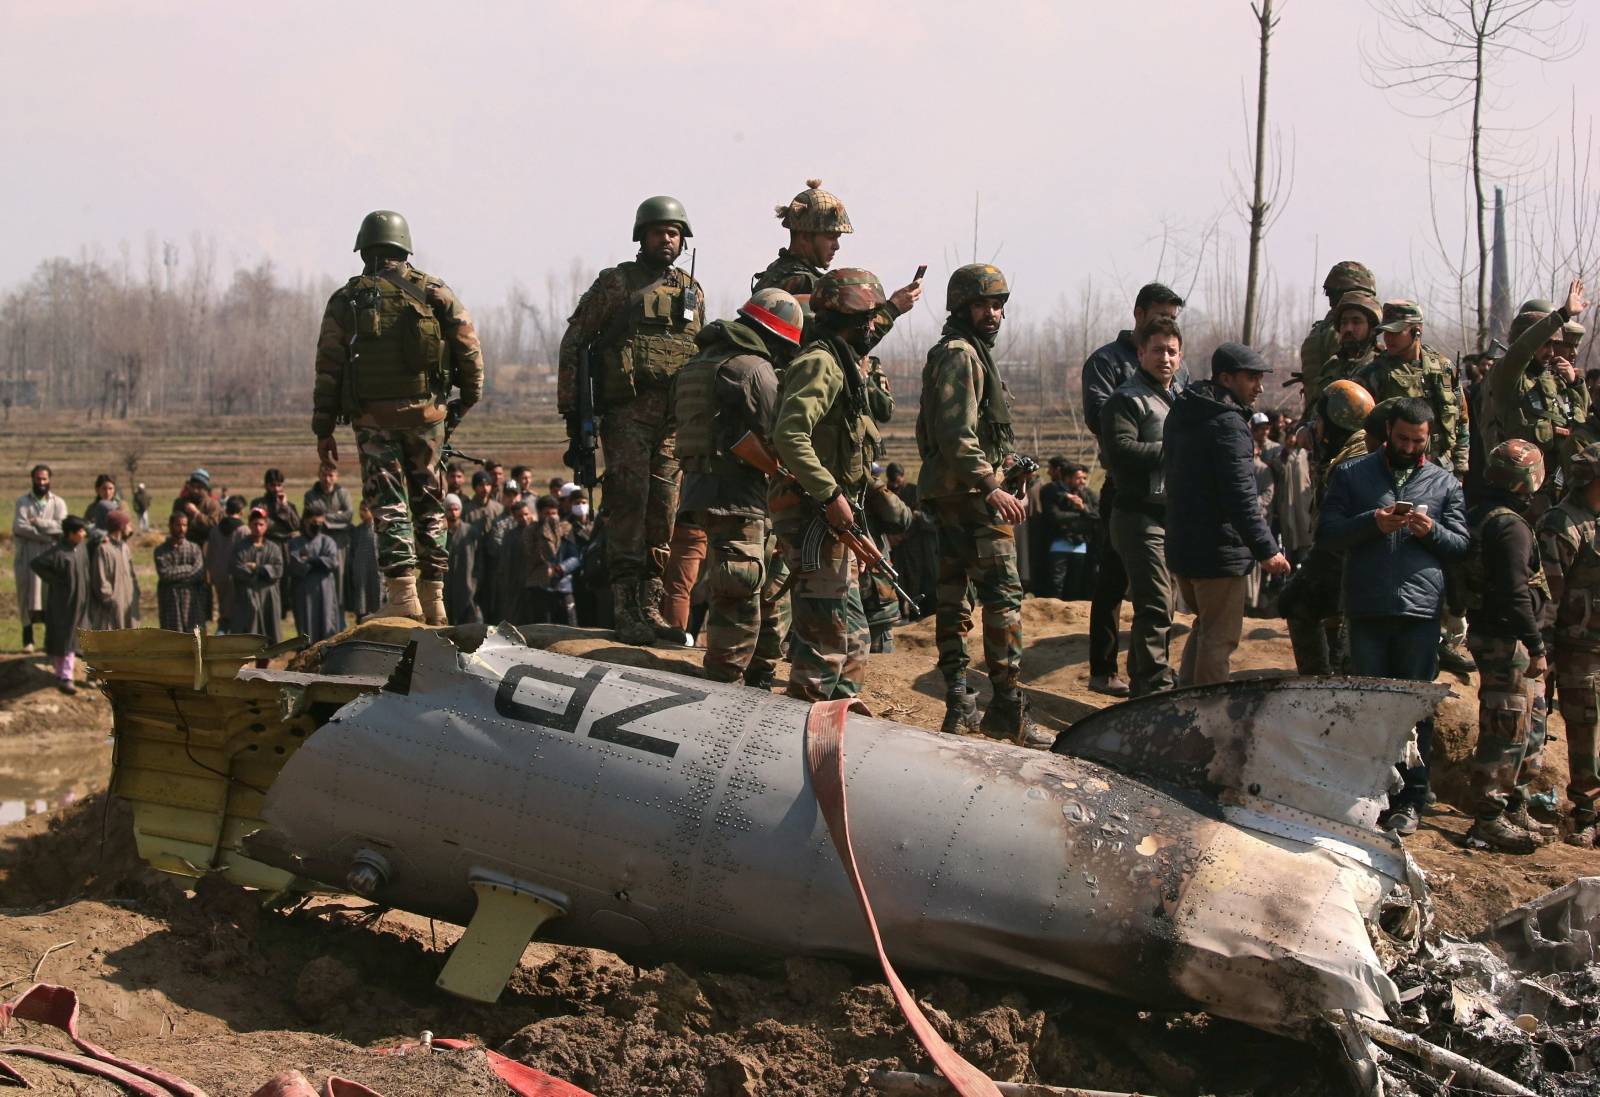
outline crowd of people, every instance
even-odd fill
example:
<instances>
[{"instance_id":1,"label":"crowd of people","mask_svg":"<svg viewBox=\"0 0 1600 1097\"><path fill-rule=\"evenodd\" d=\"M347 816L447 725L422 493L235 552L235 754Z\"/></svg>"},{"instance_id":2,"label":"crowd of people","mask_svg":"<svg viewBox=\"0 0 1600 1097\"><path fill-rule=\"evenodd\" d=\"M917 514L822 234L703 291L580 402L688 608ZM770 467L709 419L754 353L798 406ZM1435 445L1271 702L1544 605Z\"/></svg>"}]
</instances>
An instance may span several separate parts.
<instances>
[{"instance_id":1,"label":"crowd of people","mask_svg":"<svg viewBox=\"0 0 1600 1097\"><path fill-rule=\"evenodd\" d=\"M1542 749L1544 705L1557 696L1567 727L1571 841L1595 841L1600 616L1589 611L1600 575L1600 425L1588 380L1574 371L1587 301L1577 279L1564 302L1526 301L1501 344L1456 366L1424 340L1424 310L1413 300L1380 301L1373 272L1355 261L1336 264L1325 283L1330 308L1302 344L1295 415L1255 408L1278 367L1254 347L1225 342L1191 375L1177 292L1152 282L1134 297L1131 323L1082 366L1082 405L1103 475L1058 455L1035 483L1036 461L1018 452L1011 397L994 352L1011 289L993 264L961 266L946 285L945 322L914 395L918 476L888 463L881 433L898 409L873 347L922 297L921 276L890 294L870 270L832 265L851 224L841 201L814 181L775 212L789 239L733 317L707 322L699 284L676 263L693 231L680 201L650 197L633 217L637 257L604 269L578 303L561 345L557 387L574 476L537 495L531 470L489 464L471 476L445 460L447 438L482 395L484 362L469 313L445 283L411 266L410 226L392 210L370 213L356 236L363 269L330 299L317 346L312 425L322 470L297 511L275 469L254 501L213 489L204 469L189 478L156 555L162 627L250 632L275 641L284 615L312 641L377 611L436 624L510 620L612 627L627 644L699 642L709 678L767 689L787 657L787 694L810 702L856 696L898 622L932 614L946 709L941 727L1048 748L1022 687L1024 561L1033 594L1089 601L1089 688L1118 698L1227 681L1247 612L1283 615L1299 672L1432 681L1443 668L1481 676L1471 842L1525 852L1553 836L1530 789ZM42 576L49 649L70 689L70 626L124 627L137 621L138 591L126 544L133 521L105 476L84 518L67 517L42 465L17 510L18 578ZM1383 823L1408 834L1430 802L1431 722L1421 724ZM360 523L338 478L338 426L353 426L364 488ZM991 693L981 719L966 638L976 627ZM1176 667L1169 646L1180 606L1194 618ZM600 514L590 512L596 449L604 469ZM1124 673L1120 628L1124 601L1132 607Z\"/></svg>"}]
</instances>

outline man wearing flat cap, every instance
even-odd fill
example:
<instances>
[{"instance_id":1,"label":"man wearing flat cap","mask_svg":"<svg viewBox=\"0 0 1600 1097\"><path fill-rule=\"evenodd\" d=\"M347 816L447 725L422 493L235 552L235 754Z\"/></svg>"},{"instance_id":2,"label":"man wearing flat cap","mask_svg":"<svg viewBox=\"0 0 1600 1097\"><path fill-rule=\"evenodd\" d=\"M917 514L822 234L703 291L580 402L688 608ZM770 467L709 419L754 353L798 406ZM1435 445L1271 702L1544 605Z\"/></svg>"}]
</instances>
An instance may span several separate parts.
<instances>
[{"instance_id":1,"label":"man wearing flat cap","mask_svg":"<svg viewBox=\"0 0 1600 1097\"><path fill-rule=\"evenodd\" d=\"M1180 661L1179 687L1227 681L1231 658L1240 641L1249 577L1258 563L1270 575L1286 575L1290 566L1268 525L1259 501L1250 416L1271 365L1251 347L1232 342L1219 345L1211 360L1211 379L1191 386L1177 397L1165 422L1163 460L1167 499L1167 559L1186 603L1196 610L1196 618Z\"/></svg>"}]
</instances>

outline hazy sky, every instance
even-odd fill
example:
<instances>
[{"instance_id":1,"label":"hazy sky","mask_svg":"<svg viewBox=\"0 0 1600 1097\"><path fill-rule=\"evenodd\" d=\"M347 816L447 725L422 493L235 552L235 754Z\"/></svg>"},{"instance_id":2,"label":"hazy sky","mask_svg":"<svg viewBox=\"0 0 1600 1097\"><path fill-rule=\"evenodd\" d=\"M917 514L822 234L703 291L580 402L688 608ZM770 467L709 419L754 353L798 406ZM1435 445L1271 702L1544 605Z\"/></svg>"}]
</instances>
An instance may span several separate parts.
<instances>
[{"instance_id":1,"label":"hazy sky","mask_svg":"<svg viewBox=\"0 0 1600 1097\"><path fill-rule=\"evenodd\" d=\"M287 276L346 277L354 231L367 209L392 206L409 216L423 266L448 279L470 304L497 302L516 280L541 289L547 274L627 258L632 211L643 196L668 191L687 203L712 303L727 308L784 239L771 211L816 175L845 200L856 228L839 260L876 269L892 289L926 261L933 283L971 255L974 194L981 194L979 257L999 262L1033 315L1091 278L1107 292L1128 291L1154 273L1163 223L1194 241L1232 193L1230 163L1246 174L1245 100L1254 101L1256 38L1247 0L852 3L824 0L788 5L661 0L585 3L213 3L5 0L0 45L0 129L10 154L0 181L7 226L0 287L22 280L42 258L130 244L138 264L148 241L213 237L223 269L269 256ZM1267 243L1269 263L1301 308L1317 263L1355 256L1376 266L1385 295L1411 289L1413 258L1425 248L1428 139L1460 136L1460 123L1410 118L1362 79L1358 44L1379 26L1363 0L1285 0L1272 63L1271 122L1294 148L1293 192ZM1500 124L1537 129L1524 160L1546 156L1564 136L1574 83L1600 56L1593 42L1576 59L1548 67L1517 61L1508 71ZM1231 210L1221 224L1242 270L1244 227Z\"/></svg>"}]
</instances>

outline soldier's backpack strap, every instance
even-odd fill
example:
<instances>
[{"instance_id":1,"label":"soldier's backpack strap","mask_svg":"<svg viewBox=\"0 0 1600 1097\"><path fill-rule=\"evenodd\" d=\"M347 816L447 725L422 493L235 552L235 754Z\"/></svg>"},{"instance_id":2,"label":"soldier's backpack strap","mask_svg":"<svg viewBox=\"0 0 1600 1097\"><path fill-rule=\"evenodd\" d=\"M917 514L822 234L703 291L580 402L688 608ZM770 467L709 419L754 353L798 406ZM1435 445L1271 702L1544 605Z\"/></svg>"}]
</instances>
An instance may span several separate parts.
<instances>
[{"instance_id":1,"label":"soldier's backpack strap","mask_svg":"<svg viewBox=\"0 0 1600 1097\"><path fill-rule=\"evenodd\" d=\"M418 304L430 309L425 290L406 279L396 268L390 267L378 272L378 276L398 288Z\"/></svg>"}]
</instances>

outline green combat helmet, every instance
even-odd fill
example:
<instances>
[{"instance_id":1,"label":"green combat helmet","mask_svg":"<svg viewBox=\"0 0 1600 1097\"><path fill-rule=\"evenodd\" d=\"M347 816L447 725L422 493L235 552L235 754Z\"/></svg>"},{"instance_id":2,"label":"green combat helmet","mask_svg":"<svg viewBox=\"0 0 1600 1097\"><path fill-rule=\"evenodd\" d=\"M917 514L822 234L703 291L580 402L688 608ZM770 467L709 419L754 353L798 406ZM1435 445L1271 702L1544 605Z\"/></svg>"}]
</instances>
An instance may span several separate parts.
<instances>
[{"instance_id":1,"label":"green combat helmet","mask_svg":"<svg viewBox=\"0 0 1600 1097\"><path fill-rule=\"evenodd\" d=\"M1485 477L1486 483L1514 492L1524 489L1529 496L1538 491L1545 478L1544 458L1537 445L1522 439L1509 439L1496 446L1489 455Z\"/></svg>"},{"instance_id":2,"label":"green combat helmet","mask_svg":"<svg viewBox=\"0 0 1600 1097\"><path fill-rule=\"evenodd\" d=\"M854 316L870 314L887 303L879 278L871 272L860 268L843 268L827 272L820 280L809 300L814 313L830 312L842 316Z\"/></svg>"},{"instance_id":3,"label":"green combat helmet","mask_svg":"<svg viewBox=\"0 0 1600 1097\"><path fill-rule=\"evenodd\" d=\"M399 248L409 255L414 251L408 223L401 214L388 210L378 210L370 213L364 218L358 231L353 251L359 252L364 249L379 246L390 246Z\"/></svg>"},{"instance_id":4,"label":"green combat helmet","mask_svg":"<svg viewBox=\"0 0 1600 1097\"><path fill-rule=\"evenodd\" d=\"M795 232L839 233L852 233L853 229L842 201L829 192L821 190L821 179L807 179L807 188L796 195L789 203L775 207L775 214L785 228Z\"/></svg>"},{"instance_id":5,"label":"green combat helmet","mask_svg":"<svg viewBox=\"0 0 1600 1097\"><path fill-rule=\"evenodd\" d=\"M1367 315L1371 324L1375 329L1382 321L1382 307L1374 295L1364 290L1355 289L1344 292L1338 301L1334 311L1336 324L1347 309L1355 309Z\"/></svg>"},{"instance_id":6,"label":"green combat helmet","mask_svg":"<svg viewBox=\"0 0 1600 1097\"><path fill-rule=\"evenodd\" d=\"M1003 305L1009 297L1009 288L1004 276L998 268L989 264L970 264L961 267L952 273L948 282L946 308L950 312L955 312L973 301L983 297L998 297Z\"/></svg>"},{"instance_id":7,"label":"green combat helmet","mask_svg":"<svg viewBox=\"0 0 1600 1097\"><path fill-rule=\"evenodd\" d=\"M797 299L786 291L776 288L766 288L756 292L746 303L737 310L740 315L759 328L796 347L800 345L805 322L805 315Z\"/></svg>"},{"instance_id":8,"label":"green combat helmet","mask_svg":"<svg viewBox=\"0 0 1600 1097\"><path fill-rule=\"evenodd\" d=\"M1378 327L1381 332L1398 333L1412 326L1421 326L1424 321L1423 311L1416 302L1408 300L1393 300L1384 302L1382 312L1382 324Z\"/></svg>"},{"instance_id":9,"label":"green combat helmet","mask_svg":"<svg viewBox=\"0 0 1600 1097\"><path fill-rule=\"evenodd\" d=\"M1600 478L1600 442L1585 446L1572 456L1566 465L1565 476L1568 488L1574 490L1583 487Z\"/></svg>"},{"instance_id":10,"label":"green combat helmet","mask_svg":"<svg viewBox=\"0 0 1600 1097\"><path fill-rule=\"evenodd\" d=\"M1352 290L1361 290L1376 297L1375 278L1372 271L1363 264L1355 261L1341 261L1330 269L1323 286L1326 295L1342 294Z\"/></svg>"},{"instance_id":11,"label":"green combat helmet","mask_svg":"<svg viewBox=\"0 0 1600 1097\"><path fill-rule=\"evenodd\" d=\"M1324 394L1324 413L1329 421L1342 430L1353 432L1361 428L1376 405L1371 393L1357 382L1347 379L1341 379L1329 385Z\"/></svg>"},{"instance_id":12,"label":"green combat helmet","mask_svg":"<svg viewBox=\"0 0 1600 1097\"><path fill-rule=\"evenodd\" d=\"M1551 300L1535 298L1524 301L1518 310L1518 315L1532 313L1546 315L1556 310L1556 306Z\"/></svg>"},{"instance_id":13,"label":"green combat helmet","mask_svg":"<svg viewBox=\"0 0 1600 1097\"><path fill-rule=\"evenodd\" d=\"M1566 322L1562 328L1563 340L1570 348L1576 348L1580 346L1585 336L1586 332L1584 325L1574 319Z\"/></svg>"},{"instance_id":14,"label":"green combat helmet","mask_svg":"<svg viewBox=\"0 0 1600 1097\"><path fill-rule=\"evenodd\" d=\"M645 199L638 207L635 216L632 239L636 242L642 242L644 228L650 224L663 223L676 223L680 228L682 236L686 239L693 236L685 208L679 200L671 196L659 195Z\"/></svg>"}]
</instances>

